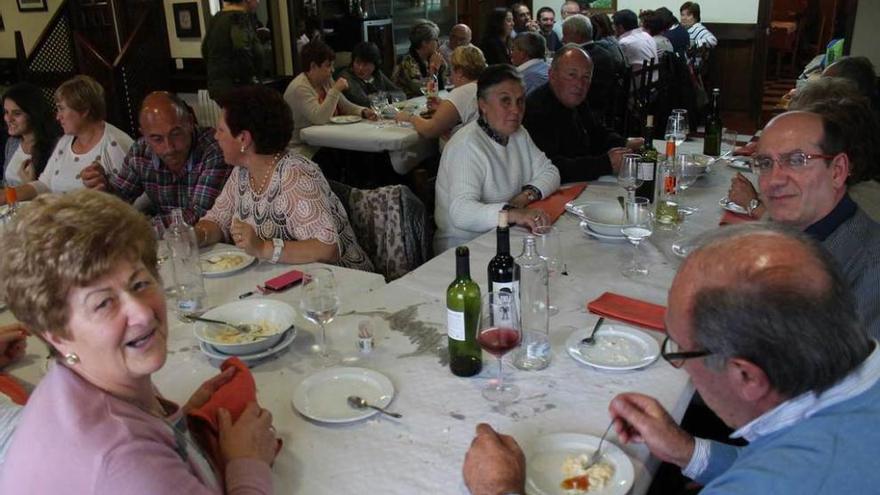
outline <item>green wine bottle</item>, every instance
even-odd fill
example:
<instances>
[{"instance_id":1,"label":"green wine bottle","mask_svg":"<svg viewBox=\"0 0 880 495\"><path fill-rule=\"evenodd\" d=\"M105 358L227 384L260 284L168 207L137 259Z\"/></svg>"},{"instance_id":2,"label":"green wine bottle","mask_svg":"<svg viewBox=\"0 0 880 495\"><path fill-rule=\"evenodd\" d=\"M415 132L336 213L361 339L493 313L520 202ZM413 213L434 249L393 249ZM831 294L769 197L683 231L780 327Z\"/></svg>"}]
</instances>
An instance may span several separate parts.
<instances>
[{"instance_id":1,"label":"green wine bottle","mask_svg":"<svg viewBox=\"0 0 880 495\"><path fill-rule=\"evenodd\" d=\"M477 342L477 330L481 307L480 294L480 289L477 283L470 278L469 251L466 246L461 246L456 249L456 277L447 289L447 312L449 357L450 369L454 375L465 377L473 376L481 372L482 362L482 352Z\"/></svg>"}]
</instances>

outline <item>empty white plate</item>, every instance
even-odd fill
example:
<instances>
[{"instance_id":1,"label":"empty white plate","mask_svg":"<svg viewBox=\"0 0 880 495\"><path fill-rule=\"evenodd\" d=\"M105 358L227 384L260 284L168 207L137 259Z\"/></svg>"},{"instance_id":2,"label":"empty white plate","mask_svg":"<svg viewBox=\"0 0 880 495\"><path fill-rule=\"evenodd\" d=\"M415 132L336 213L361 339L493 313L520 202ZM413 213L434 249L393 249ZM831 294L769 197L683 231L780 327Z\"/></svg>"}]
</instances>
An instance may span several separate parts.
<instances>
[{"instance_id":1,"label":"empty white plate","mask_svg":"<svg viewBox=\"0 0 880 495\"><path fill-rule=\"evenodd\" d=\"M338 116L330 117L330 122L336 124L349 124L359 122L362 120L362 117L358 115L342 115Z\"/></svg>"},{"instance_id":2,"label":"empty white plate","mask_svg":"<svg viewBox=\"0 0 880 495\"><path fill-rule=\"evenodd\" d=\"M571 433L558 433L542 436L535 441L525 446L525 452L527 463L526 493L530 495L564 495L572 492L561 489L560 483L565 479L561 468L567 457L593 453L601 440L597 436ZM615 469L614 475L601 490L589 490L589 495L624 495L631 489L634 479L634 469L631 461L621 449L606 438L603 447L602 462L607 462Z\"/></svg>"},{"instance_id":3,"label":"empty white plate","mask_svg":"<svg viewBox=\"0 0 880 495\"><path fill-rule=\"evenodd\" d=\"M619 323L604 323L595 334L595 343L590 346L579 342L588 335L592 328L586 328L572 332L566 342L566 348L570 356L581 363L603 370L622 371L642 368L651 364L659 358L660 352L659 344L653 337L642 331Z\"/></svg>"},{"instance_id":4,"label":"empty white plate","mask_svg":"<svg viewBox=\"0 0 880 495\"><path fill-rule=\"evenodd\" d=\"M352 367L322 369L304 379L294 393L292 402L295 409L306 417L317 421L331 423L344 423L357 421L379 413L373 409L357 409L348 405L347 398L353 395L359 396L371 404L383 408L389 405L394 395L394 388L391 382L385 375L371 369Z\"/></svg>"}]
</instances>

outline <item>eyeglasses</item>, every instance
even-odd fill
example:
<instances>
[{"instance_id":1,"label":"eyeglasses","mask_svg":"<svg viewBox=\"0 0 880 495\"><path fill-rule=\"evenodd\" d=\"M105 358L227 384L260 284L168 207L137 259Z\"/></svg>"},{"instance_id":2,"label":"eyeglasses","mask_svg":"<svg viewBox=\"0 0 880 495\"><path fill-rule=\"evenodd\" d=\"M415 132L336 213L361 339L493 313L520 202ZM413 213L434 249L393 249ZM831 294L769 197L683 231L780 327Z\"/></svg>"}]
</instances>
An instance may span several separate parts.
<instances>
[{"instance_id":1,"label":"eyeglasses","mask_svg":"<svg viewBox=\"0 0 880 495\"><path fill-rule=\"evenodd\" d=\"M681 368L684 364L686 360L707 356L713 354L712 352L707 350L695 351L680 351L678 344L667 336L663 342L661 349L661 355L669 364L675 368Z\"/></svg>"},{"instance_id":2,"label":"eyeglasses","mask_svg":"<svg viewBox=\"0 0 880 495\"><path fill-rule=\"evenodd\" d=\"M765 155L758 155L754 157L752 166L755 171L760 174L768 173L772 170L774 163L778 163L782 166L795 170L800 170L804 168L809 160L819 158L827 160L833 159L835 155L819 154L810 154L799 151L781 154L776 158Z\"/></svg>"}]
</instances>

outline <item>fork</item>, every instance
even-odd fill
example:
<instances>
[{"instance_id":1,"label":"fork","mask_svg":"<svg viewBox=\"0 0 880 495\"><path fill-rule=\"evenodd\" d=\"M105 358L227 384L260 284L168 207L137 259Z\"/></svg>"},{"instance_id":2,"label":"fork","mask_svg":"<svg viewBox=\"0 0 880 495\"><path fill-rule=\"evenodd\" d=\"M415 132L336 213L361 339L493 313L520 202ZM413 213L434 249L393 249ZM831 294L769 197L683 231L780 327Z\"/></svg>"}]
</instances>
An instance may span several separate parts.
<instances>
[{"instance_id":1,"label":"fork","mask_svg":"<svg viewBox=\"0 0 880 495\"><path fill-rule=\"evenodd\" d=\"M600 317L589 336L584 338L579 342L582 344L589 345L593 345L595 342L595 335L597 331L604 321L605 317Z\"/></svg>"},{"instance_id":2,"label":"fork","mask_svg":"<svg viewBox=\"0 0 880 495\"><path fill-rule=\"evenodd\" d=\"M599 462L601 458L601 449L606 437L614 423L614 419L612 419L602 436L596 450L594 452L589 458L587 462L583 467L584 471L585 470Z\"/></svg>"},{"instance_id":3,"label":"fork","mask_svg":"<svg viewBox=\"0 0 880 495\"><path fill-rule=\"evenodd\" d=\"M190 314L185 316L186 319L200 321L230 327L238 331L239 333L248 334L256 330L256 325L248 324L232 324L228 322L206 318Z\"/></svg>"}]
</instances>

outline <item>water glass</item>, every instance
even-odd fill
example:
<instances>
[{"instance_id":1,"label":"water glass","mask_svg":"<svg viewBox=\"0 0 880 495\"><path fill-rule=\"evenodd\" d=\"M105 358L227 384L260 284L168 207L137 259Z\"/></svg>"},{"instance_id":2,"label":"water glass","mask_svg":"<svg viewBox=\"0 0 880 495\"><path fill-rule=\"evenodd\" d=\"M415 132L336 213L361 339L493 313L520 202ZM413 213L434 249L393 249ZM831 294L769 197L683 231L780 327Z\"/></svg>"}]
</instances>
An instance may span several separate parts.
<instances>
[{"instance_id":1,"label":"water glass","mask_svg":"<svg viewBox=\"0 0 880 495\"><path fill-rule=\"evenodd\" d=\"M675 157L674 170L678 192L683 193L692 185L693 185L703 172L703 168L693 162L691 155L680 154ZM686 215L690 215L700 210L697 206L686 205L684 201L680 199L679 204L679 213Z\"/></svg>"},{"instance_id":2,"label":"water glass","mask_svg":"<svg viewBox=\"0 0 880 495\"><path fill-rule=\"evenodd\" d=\"M498 375L496 380L490 380L488 386L483 389L482 394L489 401L503 403L513 402L519 395L519 390L517 386L503 383L503 356L519 346L522 336L517 302L512 292L506 291L485 293L482 297L482 306L477 339L481 348L496 357L498 361Z\"/></svg>"},{"instance_id":3,"label":"water glass","mask_svg":"<svg viewBox=\"0 0 880 495\"><path fill-rule=\"evenodd\" d=\"M629 220L629 224L621 229L622 233L634 247L631 262L625 265L621 268L621 272L625 277L636 278L647 276L649 272L648 267L643 264L640 259L639 246L641 241L646 238L651 236L654 226L653 215L648 198L638 197L632 202L626 204L627 214Z\"/></svg>"},{"instance_id":4,"label":"water glass","mask_svg":"<svg viewBox=\"0 0 880 495\"><path fill-rule=\"evenodd\" d=\"M619 185L627 191L627 201L631 202L634 198L635 190L642 185L643 180L639 178L639 170L640 154L624 154L618 174L617 180Z\"/></svg>"},{"instance_id":5,"label":"water glass","mask_svg":"<svg viewBox=\"0 0 880 495\"><path fill-rule=\"evenodd\" d=\"M737 146L737 139L738 135L736 130L728 129L724 128L722 135L722 153L727 153L732 154Z\"/></svg>"},{"instance_id":6,"label":"water glass","mask_svg":"<svg viewBox=\"0 0 880 495\"><path fill-rule=\"evenodd\" d=\"M165 228L162 219L158 217L154 217L151 221L154 235L157 242L157 268L162 286L166 296L173 298L175 293L174 281L173 264L170 259L171 255L170 249L165 234Z\"/></svg>"},{"instance_id":7,"label":"water glass","mask_svg":"<svg viewBox=\"0 0 880 495\"><path fill-rule=\"evenodd\" d=\"M302 298L300 304L304 316L310 321L320 326L320 341L313 345L312 349L316 354L314 364L318 367L328 367L338 364L341 360L339 353L330 350L326 337L326 325L334 319L340 305L335 279L331 270L326 268L316 268L304 274Z\"/></svg>"},{"instance_id":8,"label":"water glass","mask_svg":"<svg viewBox=\"0 0 880 495\"><path fill-rule=\"evenodd\" d=\"M686 138L687 131L685 118L684 115L674 113L669 116L664 137L667 141L671 138L675 141L676 147L680 146Z\"/></svg>"},{"instance_id":9,"label":"water glass","mask_svg":"<svg viewBox=\"0 0 880 495\"><path fill-rule=\"evenodd\" d=\"M683 129L685 136L685 140L690 133L688 113L686 109L680 108L671 110L673 115L680 115L683 121Z\"/></svg>"}]
</instances>

